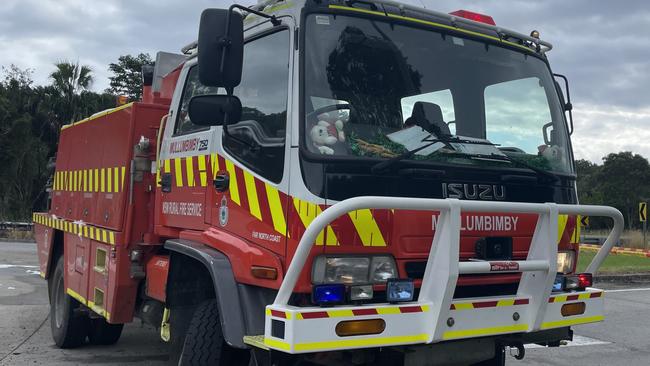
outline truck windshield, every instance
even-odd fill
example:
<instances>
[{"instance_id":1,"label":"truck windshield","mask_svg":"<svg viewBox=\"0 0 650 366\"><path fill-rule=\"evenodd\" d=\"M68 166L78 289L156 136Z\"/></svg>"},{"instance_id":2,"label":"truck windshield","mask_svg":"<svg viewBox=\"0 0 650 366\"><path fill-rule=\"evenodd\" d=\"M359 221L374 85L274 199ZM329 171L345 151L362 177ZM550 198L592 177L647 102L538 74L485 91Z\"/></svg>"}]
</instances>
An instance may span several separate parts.
<instances>
[{"instance_id":1,"label":"truck windshield","mask_svg":"<svg viewBox=\"0 0 650 366\"><path fill-rule=\"evenodd\" d=\"M410 150L419 149L405 160L419 160L439 163L490 166L508 166L507 159L476 159L471 156L507 156L542 170L571 173L570 148L563 115L553 79L545 62L523 50L519 52L499 46L436 32L432 29L419 28L348 16L311 14L306 19L305 65L304 70L305 144L311 153L353 157L393 158Z\"/></svg>"}]
</instances>

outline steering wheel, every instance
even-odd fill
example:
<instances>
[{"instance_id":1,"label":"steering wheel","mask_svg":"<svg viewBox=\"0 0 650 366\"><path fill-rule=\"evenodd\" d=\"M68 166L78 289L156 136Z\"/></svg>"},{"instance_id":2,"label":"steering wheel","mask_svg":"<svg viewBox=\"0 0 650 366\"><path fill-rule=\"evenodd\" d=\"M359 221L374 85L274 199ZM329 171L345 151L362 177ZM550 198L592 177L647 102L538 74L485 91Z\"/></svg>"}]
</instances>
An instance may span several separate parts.
<instances>
[{"instance_id":1,"label":"steering wheel","mask_svg":"<svg viewBox=\"0 0 650 366\"><path fill-rule=\"evenodd\" d=\"M307 120L314 119L319 115L325 113L337 110L349 110L351 115L354 112L354 108L349 104L334 104L318 108L315 110L311 112L306 114L306 118Z\"/></svg>"}]
</instances>

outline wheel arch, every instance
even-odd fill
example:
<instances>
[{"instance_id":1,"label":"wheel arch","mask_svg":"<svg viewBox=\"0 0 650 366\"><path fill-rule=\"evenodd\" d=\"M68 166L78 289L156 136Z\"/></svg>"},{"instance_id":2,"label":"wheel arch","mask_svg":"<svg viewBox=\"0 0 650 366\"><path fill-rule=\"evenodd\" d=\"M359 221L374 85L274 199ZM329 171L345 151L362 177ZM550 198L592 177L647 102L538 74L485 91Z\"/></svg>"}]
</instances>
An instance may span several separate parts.
<instances>
[{"instance_id":1,"label":"wheel arch","mask_svg":"<svg viewBox=\"0 0 650 366\"><path fill-rule=\"evenodd\" d=\"M182 239L173 239L165 241L164 248L170 251L170 267L166 290L168 306L182 305L190 302L197 303L208 298L216 298L218 306L220 321L224 338L230 346L238 348L249 348L242 342L245 334L245 318L242 310L243 308L230 261L224 254L199 242Z\"/></svg>"}]
</instances>

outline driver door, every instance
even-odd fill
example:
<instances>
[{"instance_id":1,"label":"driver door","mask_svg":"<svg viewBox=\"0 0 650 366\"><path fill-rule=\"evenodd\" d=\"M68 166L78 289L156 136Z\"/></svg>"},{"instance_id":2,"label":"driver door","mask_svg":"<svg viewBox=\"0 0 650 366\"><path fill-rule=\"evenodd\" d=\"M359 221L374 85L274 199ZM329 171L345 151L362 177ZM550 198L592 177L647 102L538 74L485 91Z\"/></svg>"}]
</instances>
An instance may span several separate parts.
<instances>
[{"instance_id":1,"label":"driver door","mask_svg":"<svg viewBox=\"0 0 650 366\"><path fill-rule=\"evenodd\" d=\"M209 217L211 225L267 248L281 255L285 253L287 226L287 214L289 175L289 156L286 142L288 134L287 112L289 103L293 34L287 26L276 26L258 30L248 37L244 47L242 82L233 92L242 102L242 116L237 122L221 128L221 144L210 158L214 182L207 196L211 212ZM289 19L283 19L283 24L288 24Z\"/></svg>"}]
</instances>

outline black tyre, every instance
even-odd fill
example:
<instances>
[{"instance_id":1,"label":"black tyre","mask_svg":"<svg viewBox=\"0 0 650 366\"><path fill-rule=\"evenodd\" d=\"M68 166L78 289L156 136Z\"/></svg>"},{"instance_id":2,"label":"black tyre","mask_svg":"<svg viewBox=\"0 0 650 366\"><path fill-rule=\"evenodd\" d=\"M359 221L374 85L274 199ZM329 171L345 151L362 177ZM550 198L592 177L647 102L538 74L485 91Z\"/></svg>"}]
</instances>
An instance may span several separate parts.
<instances>
[{"instance_id":1,"label":"black tyre","mask_svg":"<svg viewBox=\"0 0 650 366\"><path fill-rule=\"evenodd\" d=\"M96 345L111 345L116 343L119 339L121 335L123 328L123 324L110 324L103 319L99 318L97 319L91 319L90 322L88 336L90 343Z\"/></svg>"},{"instance_id":2,"label":"black tyre","mask_svg":"<svg viewBox=\"0 0 650 366\"><path fill-rule=\"evenodd\" d=\"M494 358L477 363L476 363L472 366L505 366L506 355L505 351L505 347L501 346L496 346Z\"/></svg>"},{"instance_id":3,"label":"black tyre","mask_svg":"<svg viewBox=\"0 0 650 366\"><path fill-rule=\"evenodd\" d=\"M218 310L218 305L216 300L213 299L202 302L195 310L187 332L178 364L182 366L209 365L248 365L250 354L249 350L236 349L228 345L225 341L222 333Z\"/></svg>"},{"instance_id":4,"label":"black tyre","mask_svg":"<svg viewBox=\"0 0 650 366\"><path fill-rule=\"evenodd\" d=\"M82 314L75 310L79 308L80 304L74 299L67 294L64 284L64 259L62 255L57 260L53 275L48 283L48 286L51 297L50 304L50 315L52 335L56 345L61 348L72 348L77 347L83 344L88 333L88 319L86 315Z\"/></svg>"}]
</instances>

